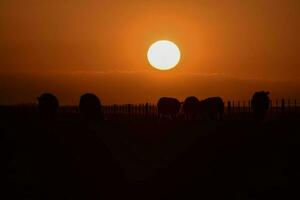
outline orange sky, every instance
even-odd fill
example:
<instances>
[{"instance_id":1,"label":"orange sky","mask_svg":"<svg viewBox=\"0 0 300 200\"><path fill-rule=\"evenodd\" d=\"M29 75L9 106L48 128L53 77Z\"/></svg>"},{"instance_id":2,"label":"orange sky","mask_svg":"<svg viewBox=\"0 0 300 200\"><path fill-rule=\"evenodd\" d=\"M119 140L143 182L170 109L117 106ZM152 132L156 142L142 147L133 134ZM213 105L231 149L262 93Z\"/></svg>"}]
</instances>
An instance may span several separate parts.
<instances>
[{"instance_id":1,"label":"orange sky","mask_svg":"<svg viewBox=\"0 0 300 200\"><path fill-rule=\"evenodd\" d=\"M0 104L10 104L24 102L34 102L37 95L44 91L55 92L63 104L77 104L80 94L87 92L95 92L106 103L133 103L157 100L161 96L174 96L181 99L189 95L196 95L200 98L219 95L226 99L247 99L254 90L266 89L270 91L273 98L284 97L300 98L300 0L226 0L222 1L206 0L188 0L184 1L168 0L149 0L145 1L137 0L102 1L96 0L1 0L0 8ZM174 70L162 72L150 67L146 57L148 47L154 42L161 39L167 39L176 43L181 48L182 58L180 63Z\"/></svg>"}]
</instances>

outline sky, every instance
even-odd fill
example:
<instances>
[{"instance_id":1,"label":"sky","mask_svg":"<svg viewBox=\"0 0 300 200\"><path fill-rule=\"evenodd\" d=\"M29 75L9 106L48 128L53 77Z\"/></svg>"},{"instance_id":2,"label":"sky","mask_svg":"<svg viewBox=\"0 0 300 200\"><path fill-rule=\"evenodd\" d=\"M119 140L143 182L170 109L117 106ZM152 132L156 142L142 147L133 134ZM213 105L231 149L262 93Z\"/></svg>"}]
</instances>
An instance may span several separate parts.
<instances>
[{"instance_id":1,"label":"sky","mask_svg":"<svg viewBox=\"0 0 300 200\"><path fill-rule=\"evenodd\" d=\"M238 99L247 101L256 90L268 90L272 99L283 98L300 98L300 0L294 0L179 0L75 0L0 0L0 104L10 104L36 102L36 97L43 92L51 92L57 95L62 104L77 104L81 95L86 92L96 93L104 104L156 102L160 96L172 96L182 100L187 96L196 96L201 99L211 96L220 96L225 100ZM147 59L147 51L151 44L160 39L172 40L180 49L182 58L178 66L169 71L160 71L151 67Z\"/></svg>"}]
</instances>

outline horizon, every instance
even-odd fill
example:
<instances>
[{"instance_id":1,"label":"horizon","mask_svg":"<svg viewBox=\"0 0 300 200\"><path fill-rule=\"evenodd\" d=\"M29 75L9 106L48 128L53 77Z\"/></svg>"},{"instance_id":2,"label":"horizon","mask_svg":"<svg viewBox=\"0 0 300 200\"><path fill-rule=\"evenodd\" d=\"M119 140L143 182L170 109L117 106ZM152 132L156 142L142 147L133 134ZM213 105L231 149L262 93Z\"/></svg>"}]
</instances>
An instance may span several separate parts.
<instances>
[{"instance_id":1,"label":"horizon","mask_svg":"<svg viewBox=\"0 0 300 200\"><path fill-rule=\"evenodd\" d=\"M166 96L178 98L182 102L187 96L195 96L201 99L214 96L219 96L225 101L235 100L246 101L250 99L254 92L259 91L270 91L270 100L284 99L300 99L300 87L297 82L297 80L293 81L287 80L265 80L261 78L249 77L250 78L240 77L233 77L223 74L187 74L177 73L176 76L168 74L162 74L156 75L160 72L155 72L151 74L143 72L84 72L64 73L58 72L52 74L49 79L49 74L43 75L39 74L35 75L30 73L23 73L21 77L18 77L19 86L13 87L8 84L16 76L6 74L7 77L0 79L2 87L8 86L11 89L6 91L10 93L14 92L14 99L2 92L2 97L0 100L0 105L11 105L36 103L38 96L45 92L50 92L57 96L61 105L77 105L79 101L80 96L85 93L92 93L96 94L104 105L119 104L134 104L150 102L155 104L160 97ZM162 76L166 82L178 81L172 85L162 89L160 84L150 84L143 86L139 85L141 80L150 80L155 82L159 81ZM106 86L112 76L115 76L116 73L120 75L119 80L120 84L112 84L115 88L109 91ZM193 93L186 90L186 86L181 85L188 79L198 85ZM128 84L128 78L136 75L137 73L140 80L135 80ZM78 79L83 80L85 84L81 85L75 84ZM57 78L57 82L51 82L51 76ZM102 84L94 85L96 81L102 81ZM282 87L287 88L283 91L279 90ZM26 95L23 94L26 90ZM122 96L122 98L117 97Z\"/></svg>"}]
</instances>

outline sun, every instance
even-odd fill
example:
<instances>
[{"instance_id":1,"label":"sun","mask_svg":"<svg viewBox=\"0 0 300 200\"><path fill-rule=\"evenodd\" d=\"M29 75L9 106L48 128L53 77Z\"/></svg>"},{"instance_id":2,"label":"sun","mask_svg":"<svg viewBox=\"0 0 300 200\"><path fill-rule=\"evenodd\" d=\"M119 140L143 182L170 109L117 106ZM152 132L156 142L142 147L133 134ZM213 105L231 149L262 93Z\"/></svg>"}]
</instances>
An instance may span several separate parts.
<instances>
[{"instance_id":1,"label":"sun","mask_svg":"<svg viewBox=\"0 0 300 200\"><path fill-rule=\"evenodd\" d=\"M149 63L155 68L161 70L169 70L173 68L179 63L180 59L181 56L180 51L176 44L170 41L166 40L161 40L152 44L149 49L147 55Z\"/></svg>"}]
</instances>

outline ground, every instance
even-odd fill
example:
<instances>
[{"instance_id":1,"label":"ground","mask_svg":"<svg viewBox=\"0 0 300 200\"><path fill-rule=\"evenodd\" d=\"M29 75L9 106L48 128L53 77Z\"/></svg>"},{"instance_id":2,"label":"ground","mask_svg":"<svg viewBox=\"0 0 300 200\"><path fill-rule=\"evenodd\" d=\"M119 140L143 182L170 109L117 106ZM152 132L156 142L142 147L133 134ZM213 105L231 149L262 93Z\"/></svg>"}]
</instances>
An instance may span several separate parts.
<instances>
[{"instance_id":1,"label":"ground","mask_svg":"<svg viewBox=\"0 0 300 200\"><path fill-rule=\"evenodd\" d=\"M268 199L272 198L287 199L298 194L298 181L300 173L300 165L298 161L300 150L299 124L300 120L299 113L288 113L258 122L252 119L250 115L227 116L221 120L186 121L182 119L174 120L141 119L129 120L110 120L88 123L82 120L76 115L61 115L54 121L42 121L35 112L25 114L18 110L17 112L1 112L1 124L2 146L4 154L3 158L7 167L4 174L6 182L5 190L12 198L16 194L21 195L22 199L98 199L102 197L106 199L124 198L139 199L189 198L222 199L228 198L235 199Z\"/></svg>"}]
</instances>

